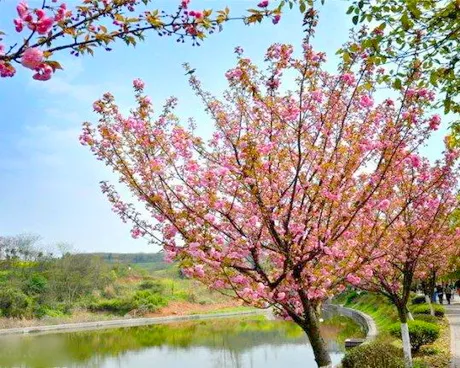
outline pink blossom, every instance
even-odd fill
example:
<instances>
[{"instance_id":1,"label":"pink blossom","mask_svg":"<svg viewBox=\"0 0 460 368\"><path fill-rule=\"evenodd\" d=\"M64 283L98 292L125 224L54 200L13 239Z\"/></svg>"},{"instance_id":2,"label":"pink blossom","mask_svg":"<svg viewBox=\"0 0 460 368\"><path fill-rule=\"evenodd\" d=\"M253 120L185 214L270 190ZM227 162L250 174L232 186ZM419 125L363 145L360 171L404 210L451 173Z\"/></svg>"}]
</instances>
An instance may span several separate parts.
<instances>
[{"instance_id":1,"label":"pink blossom","mask_svg":"<svg viewBox=\"0 0 460 368\"><path fill-rule=\"evenodd\" d=\"M209 214L204 215L204 219L210 223L213 224L215 221L215 216L211 214L207 213Z\"/></svg>"},{"instance_id":2,"label":"pink blossom","mask_svg":"<svg viewBox=\"0 0 460 368\"><path fill-rule=\"evenodd\" d=\"M238 275L236 276L231 280L234 282L238 284L244 284L246 283L246 279L242 275Z\"/></svg>"},{"instance_id":3,"label":"pink blossom","mask_svg":"<svg viewBox=\"0 0 460 368\"><path fill-rule=\"evenodd\" d=\"M24 26L23 20L20 18L16 18L18 19L14 19L15 30L18 32L21 32L23 30Z\"/></svg>"},{"instance_id":4,"label":"pink blossom","mask_svg":"<svg viewBox=\"0 0 460 368\"><path fill-rule=\"evenodd\" d=\"M13 77L15 73L15 71L14 67L10 64L5 63L1 61L0 62L0 77L4 78L7 77Z\"/></svg>"},{"instance_id":5,"label":"pink blossom","mask_svg":"<svg viewBox=\"0 0 460 368\"><path fill-rule=\"evenodd\" d=\"M390 201L387 199L385 199L381 201L378 205L378 209L384 211L385 211L389 208L390 204Z\"/></svg>"},{"instance_id":6,"label":"pink blossom","mask_svg":"<svg viewBox=\"0 0 460 368\"><path fill-rule=\"evenodd\" d=\"M100 102L96 101L97 102L94 102L92 106L93 106L94 111L99 112L101 112L103 110L101 106Z\"/></svg>"},{"instance_id":7,"label":"pink blossom","mask_svg":"<svg viewBox=\"0 0 460 368\"><path fill-rule=\"evenodd\" d=\"M394 101L391 99L387 99L384 101L387 106L394 106Z\"/></svg>"},{"instance_id":8,"label":"pink blossom","mask_svg":"<svg viewBox=\"0 0 460 368\"><path fill-rule=\"evenodd\" d=\"M43 35L49 32L52 27L54 22L53 18L46 17L37 22L36 27L37 32L41 35Z\"/></svg>"},{"instance_id":9,"label":"pink blossom","mask_svg":"<svg viewBox=\"0 0 460 368\"><path fill-rule=\"evenodd\" d=\"M188 5L190 2L190 0L182 0L181 3L181 7L185 9L187 9Z\"/></svg>"},{"instance_id":10,"label":"pink blossom","mask_svg":"<svg viewBox=\"0 0 460 368\"><path fill-rule=\"evenodd\" d=\"M35 69L36 73L33 75L33 79L43 81L45 81L49 80L52 76L53 71L52 67L47 64L43 63L42 63Z\"/></svg>"},{"instance_id":11,"label":"pink blossom","mask_svg":"<svg viewBox=\"0 0 460 368\"><path fill-rule=\"evenodd\" d=\"M43 19L46 15L46 12L42 9L36 9L35 12L36 16L37 14L38 20L39 20Z\"/></svg>"},{"instance_id":12,"label":"pink blossom","mask_svg":"<svg viewBox=\"0 0 460 368\"><path fill-rule=\"evenodd\" d=\"M138 238L142 235L142 231L138 228L137 227L133 229L132 229L131 233L132 237L136 239L137 238Z\"/></svg>"},{"instance_id":13,"label":"pink blossom","mask_svg":"<svg viewBox=\"0 0 460 368\"><path fill-rule=\"evenodd\" d=\"M194 267L194 274L199 278L201 278L205 276L205 272L202 265L198 265Z\"/></svg>"},{"instance_id":14,"label":"pink blossom","mask_svg":"<svg viewBox=\"0 0 460 368\"><path fill-rule=\"evenodd\" d=\"M25 67L33 70L40 66L44 58L43 53L40 49L36 48L29 48L24 51L21 61L21 64Z\"/></svg>"},{"instance_id":15,"label":"pink blossom","mask_svg":"<svg viewBox=\"0 0 460 368\"><path fill-rule=\"evenodd\" d=\"M368 95L362 95L360 99L360 106L364 107L365 108L371 108L373 106L374 102L372 98Z\"/></svg>"},{"instance_id":16,"label":"pink blossom","mask_svg":"<svg viewBox=\"0 0 460 368\"><path fill-rule=\"evenodd\" d=\"M257 6L263 8L267 7L269 5L269 1L268 0L264 0L260 2L260 4L259 2Z\"/></svg>"},{"instance_id":17,"label":"pink blossom","mask_svg":"<svg viewBox=\"0 0 460 368\"><path fill-rule=\"evenodd\" d=\"M278 78L270 78L267 82L267 87L269 87L271 89L277 89L279 87L280 83L280 79Z\"/></svg>"},{"instance_id":18,"label":"pink blossom","mask_svg":"<svg viewBox=\"0 0 460 368\"><path fill-rule=\"evenodd\" d=\"M21 1L17 6L16 8L19 16L22 20L25 20L26 17L29 13L28 6L26 2L25 1Z\"/></svg>"},{"instance_id":19,"label":"pink blossom","mask_svg":"<svg viewBox=\"0 0 460 368\"><path fill-rule=\"evenodd\" d=\"M281 292L277 293L276 297L278 301L283 301L286 297L286 293L284 292Z\"/></svg>"},{"instance_id":20,"label":"pink blossom","mask_svg":"<svg viewBox=\"0 0 460 368\"><path fill-rule=\"evenodd\" d=\"M416 167L416 168L420 167L421 163L421 159L419 155L414 154L410 156L410 158L412 166Z\"/></svg>"},{"instance_id":21,"label":"pink blossom","mask_svg":"<svg viewBox=\"0 0 460 368\"><path fill-rule=\"evenodd\" d=\"M316 90L311 92L311 96L312 100L319 103L322 102L323 98L323 94L320 90Z\"/></svg>"},{"instance_id":22,"label":"pink blossom","mask_svg":"<svg viewBox=\"0 0 460 368\"><path fill-rule=\"evenodd\" d=\"M355 76L351 73L346 73L342 75L341 78L344 83L348 85L353 85L355 82Z\"/></svg>"},{"instance_id":23,"label":"pink blossom","mask_svg":"<svg viewBox=\"0 0 460 368\"><path fill-rule=\"evenodd\" d=\"M239 79L242 75L243 73L241 69L237 68L236 69L232 69L226 72L225 77L229 80Z\"/></svg>"},{"instance_id":24,"label":"pink blossom","mask_svg":"<svg viewBox=\"0 0 460 368\"><path fill-rule=\"evenodd\" d=\"M61 21L65 18L67 11L66 4L64 3L62 3L58 9L54 19L57 22Z\"/></svg>"},{"instance_id":25,"label":"pink blossom","mask_svg":"<svg viewBox=\"0 0 460 368\"><path fill-rule=\"evenodd\" d=\"M351 274L350 274L346 276L346 280L351 284L356 286L360 284L361 280L362 279L358 276Z\"/></svg>"},{"instance_id":26,"label":"pink blossom","mask_svg":"<svg viewBox=\"0 0 460 368\"><path fill-rule=\"evenodd\" d=\"M212 286L213 288L220 289L225 287L225 283L221 280L219 279L215 281L214 282Z\"/></svg>"},{"instance_id":27,"label":"pink blossom","mask_svg":"<svg viewBox=\"0 0 460 368\"><path fill-rule=\"evenodd\" d=\"M281 18L281 15L279 14L277 14L273 17L272 22L272 23L276 25L277 24L278 24Z\"/></svg>"},{"instance_id":28,"label":"pink blossom","mask_svg":"<svg viewBox=\"0 0 460 368\"><path fill-rule=\"evenodd\" d=\"M441 122L441 117L437 114L436 114L432 116L429 121L429 129L432 130L438 130L439 126Z\"/></svg>"},{"instance_id":29,"label":"pink blossom","mask_svg":"<svg viewBox=\"0 0 460 368\"><path fill-rule=\"evenodd\" d=\"M138 78L133 81L133 85L136 90L140 90L143 89L145 85L143 81L142 80Z\"/></svg>"}]
</instances>

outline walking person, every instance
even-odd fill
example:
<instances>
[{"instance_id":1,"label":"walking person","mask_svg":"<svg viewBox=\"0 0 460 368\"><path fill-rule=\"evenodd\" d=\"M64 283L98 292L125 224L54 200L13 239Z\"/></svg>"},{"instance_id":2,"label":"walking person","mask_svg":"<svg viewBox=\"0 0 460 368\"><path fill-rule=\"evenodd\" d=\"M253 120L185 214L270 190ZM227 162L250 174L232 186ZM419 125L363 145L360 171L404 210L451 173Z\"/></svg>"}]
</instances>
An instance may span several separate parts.
<instances>
[{"instance_id":1,"label":"walking person","mask_svg":"<svg viewBox=\"0 0 460 368\"><path fill-rule=\"evenodd\" d=\"M446 286L444 290L445 292L447 302L450 306L451 302L452 293L453 289L452 286L448 284L446 284Z\"/></svg>"},{"instance_id":2,"label":"walking person","mask_svg":"<svg viewBox=\"0 0 460 368\"><path fill-rule=\"evenodd\" d=\"M438 284L436 287L436 291L438 298L439 304L443 304L443 300L444 288L442 284Z\"/></svg>"},{"instance_id":3,"label":"walking person","mask_svg":"<svg viewBox=\"0 0 460 368\"><path fill-rule=\"evenodd\" d=\"M460 279L456 281L455 286L456 287L458 296L460 297Z\"/></svg>"}]
</instances>

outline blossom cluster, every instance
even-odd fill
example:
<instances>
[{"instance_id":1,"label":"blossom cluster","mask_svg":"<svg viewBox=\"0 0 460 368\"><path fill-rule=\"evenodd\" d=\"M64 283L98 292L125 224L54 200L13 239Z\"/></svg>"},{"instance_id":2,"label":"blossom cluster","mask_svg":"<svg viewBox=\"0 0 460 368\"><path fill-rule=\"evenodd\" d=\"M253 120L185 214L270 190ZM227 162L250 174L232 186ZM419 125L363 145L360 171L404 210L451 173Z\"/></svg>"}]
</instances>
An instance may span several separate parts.
<instances>
[{"instance_id":1,"label":"blossom cluster","mask_svg":"<svg viewBox=\"0 0 460 368\"><path fill-rule=\"evenodd\" d=\"M122 39L126 44L135 46L137 42L143 40L145 32L152 31L161 36L175 36L177 41L183 43L188 38L192 39L193 45L198 45L208 35L219 31L225 22L235 19L240 19L250 24L269 17L275 25L281 20L281 9L268 9L268 1L264 1L259 4L259 10L252 9L247 16L233 18L229 16L230 11L228 7L222 10L202 9L192 9L190 0L177 1L177 10L170 14L160 9L149 9L150 0L121 0L114 2L107 0L84 0L70 9L65 2L59 3L59 0L44 0L39 7L32 7L25 0L21 0L16 7L17 17L12 22L17 33L23 34L17 41L11 40L11 46L5 45L4 37L5 33L0 30L0 78L13 77L16 72L15 62L34 71L33 78L42 81L49 80L57 69L61 69L60 62L50 59L55 53L67 50L73 55L94 54L96 47L111 51L110 44Z\"/></svg>"}]
</instances>

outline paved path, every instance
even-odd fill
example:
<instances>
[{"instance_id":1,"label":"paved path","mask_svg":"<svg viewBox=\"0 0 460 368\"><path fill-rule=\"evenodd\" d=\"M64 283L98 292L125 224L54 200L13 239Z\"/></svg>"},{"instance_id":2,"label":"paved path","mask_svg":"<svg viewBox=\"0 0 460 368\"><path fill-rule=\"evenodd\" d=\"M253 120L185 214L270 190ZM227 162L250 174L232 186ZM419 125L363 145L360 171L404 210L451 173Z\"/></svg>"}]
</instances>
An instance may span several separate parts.
<instances>
[{"instance_id":1,"label":"paved path","mask_svg":"<svg viewBox=\"0 0 460 368\"><path fill-rule=\"evenodd\" d=\"M447 317L449 321L451 332L451 341L452 361L451 368L460 368L460 297L456 294L453 304L449 305L445 305L447 314Z\"/></svg>"}]
</instances>

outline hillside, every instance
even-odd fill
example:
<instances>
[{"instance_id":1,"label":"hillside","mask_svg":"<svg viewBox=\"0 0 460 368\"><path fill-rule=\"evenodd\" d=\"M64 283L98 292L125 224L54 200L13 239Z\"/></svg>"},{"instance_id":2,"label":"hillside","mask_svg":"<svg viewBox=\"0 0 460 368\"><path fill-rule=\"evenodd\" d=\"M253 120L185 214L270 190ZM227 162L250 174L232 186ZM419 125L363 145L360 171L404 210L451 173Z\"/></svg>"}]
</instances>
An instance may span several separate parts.
<instances>
[{"instance_id":1,"label":"hillside","mask_svg":"<svg viewBox=\"0 0 460 368\"><path fill-rule=\"evenodd\" d=\"M154 271L165 270L170 268L173 266L171 264L164 262L164 255L162 251L154 253L111 253L113 252L105 253L87 253L90 255L96 256L102 259L105 263L112 264L121 264L135 266L146 270L151 272Z\"/></svg>"}]
</instances>

